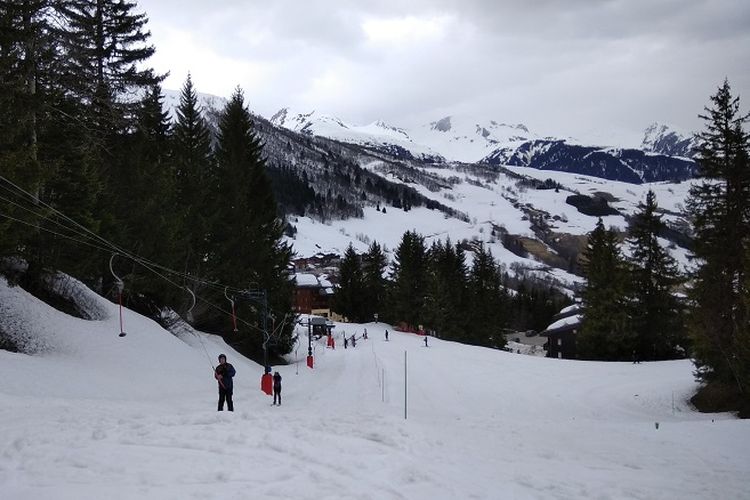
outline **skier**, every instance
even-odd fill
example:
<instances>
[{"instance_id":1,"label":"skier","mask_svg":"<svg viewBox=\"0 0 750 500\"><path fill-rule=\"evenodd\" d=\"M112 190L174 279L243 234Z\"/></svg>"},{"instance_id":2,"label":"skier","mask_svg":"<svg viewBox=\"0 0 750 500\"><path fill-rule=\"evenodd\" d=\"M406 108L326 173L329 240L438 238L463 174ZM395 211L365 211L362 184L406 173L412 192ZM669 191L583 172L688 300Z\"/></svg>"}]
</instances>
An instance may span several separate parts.
<instances>
[{"instance_id":1,"label":"skier","mask_svg":"<svg viewBox=\"0 0 750 500\"><path fill-rule=\"evenodd\" d=\"M273 376L273 381L274 405L277 405L277 398L278 396L278 405L281 406L281 384L282 378L278 371L276 371Z\"/></svg>"},{"instance_id":2,"label":"skier","mask_svg":"<svg viewBox=\"0 0 750 500\"><path fill-rule=\"evenodd\" d=\"M425 347L428 347L428 338L425 334L424 341Z\"/></svg>"},{"instance_id":3,"label":"skier","mask_svg":"<svg viewBox=\"0 0 750 500\"><path fill-rule=\"evenodd\" d=\"M356 338L354 334L351 336L351 340L352 346L354 349L356 346Z\"/></svg>"},{"instance_id":4,"label":"skier","mask_svg":"<svg viewBox=\"0 0 750 500\"><path fill-rule=\"evenodd\" d=\"M230 364L226 362L226 355L221 353L218 357L219 363L215 370L215 377L218 382L219 394L218 411L223 411L224 406L224 402L226 399L228 411L233 412L233 402L232 398L233 390L233 378L236 373L235 368Z\"/></svg>"},{"instance_id":5,"label":"skier","mask_svg":"<svg viewBox=\"0 0 750 500\"><path fill-rule=\"evenodd\" d=\"M385 330L385 340L388 341L389 339L389 335L388 330Z\"/></svg>"},{"instance_id":6,"label":"skier","mask_svg":"<svg viewBox=\"0 0 750 500\"><path fill-rule=\"evenodd\" d=\"M368 339L367 332L366 328L365 328L363 333L363 337L366 341Z\"/></svg>"},{"instance_id":7,"label":"skier","mask_svg":"<svg viewBox=\"0 0 750 500\"><path fill-rule=\"evenodd\" d=\"M347 349L348 344L348 340L346 336L344 336L344 349Z\"/></svg>"}]
</instances>

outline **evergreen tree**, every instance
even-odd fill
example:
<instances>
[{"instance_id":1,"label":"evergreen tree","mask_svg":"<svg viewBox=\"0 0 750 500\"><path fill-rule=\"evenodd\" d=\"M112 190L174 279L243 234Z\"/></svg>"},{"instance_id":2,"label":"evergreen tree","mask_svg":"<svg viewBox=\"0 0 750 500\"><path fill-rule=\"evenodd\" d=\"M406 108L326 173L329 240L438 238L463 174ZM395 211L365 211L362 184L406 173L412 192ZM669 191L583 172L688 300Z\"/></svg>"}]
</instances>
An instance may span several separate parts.
<instances>
[{"instance_id":1,"label":"evergreen tree","mask_svg":"<svg viewBox=\"0 0 750 500\"><path fill-rule=\"evenodd\" d=\"M26 285L36 286L44 267L76 272L84 279L90 276L84 273L92 268L89 250L43 230L67 233L54 224L56 219L39 203L44 202L62 211L90 229L97 229L95 201L100 191L99 177L92 169L89 152L82 147L81 136L85 133L86 125L77 115L82 106L69 95L61 81L62 67L66 57L60 49L57 28L62 23L57 13L60 2L28 0L21 2L5 2L0 5L0 73L0 169L7 178L29 193L31 197L23 196L22 208L8 203L10 215L39 229L35 230L24 224L8 224L0 220L0 231L7 236L0 252L9 252L24 256L30 264ZM13 193L15 203L22 198ZM8 182L4 192L10 194Z\"/></svg>"},{"instance_id":2,"label":"evergreen tree","mask_svg":"<svg viewBox=\"0 0 750 500\"><path fill-rule=\"evenodd\" d=\"M127 0L61 0L56 4L65 21L59 32L67 65L60 76L66 86L86 107L92 138L101 147L107 147L107 134L125 128L130 124L125 119L133 116L138 103L128 96L137 91L147 89L161 80L151 69L142 66L155 52L155 48L147 43L151 33L146 30L147 14L135 12L136 2Z\"/></svg>"},{"instance_id":3,"label":"evergreen tree","mask_svg":"<svg viewBox=\"0 0 750 500\"><path fill-rule=\"evenodd\" d=\"M585 260L584 269L587 282L582 294L584 322L576 340L576 346L579 358L584 359L613 360L624 360L631 359L634 346L632 336L629 332L626 297L626 287L624 263L619 252L617 234L611 229L606 231L600 218L595 228L589 235L589 240L583 255Z\"/></svg>"},{"instance_id":4,"label":"evergreen tree","mask_svg":"<svg viewBox=\"0 0 750 500\"><path fill-rule=\"evenodd\" d=\"M465 340L467 331L466 324L467 289L467 269L464 252L459 245L455 245L448 239L445 243L438 241L432 244L428 254L427 293L425 300L425 323L442 338L458 340Z\"/></svg>"},{"instance_id":5,"label":"evergreen tree","mask_svg":"<svg viewBox=\"0 0 750 500\"><path fill-rule=\"evenodd\" d=\"M117 218L117 211L113 204L123 187L116 182L117 174L113 169L122 167L125 159L118 154L134 128L140 101L132 96L145 96L150 88L161 80L146 64L155 50L148 42L151 33L146 30L147 16L136 11L136 3L128 0L60 0L55 3L59 20L57 33L60 41L61 66L58 80L66 96L74 100L77 104L69 118L78 122L78 133L83 160L57 172L62 176L58 180L61 185L80 185L79 196L84 189L90 189L81 205L92 214L88 217L96 222L98 231L104 237L126 245L131 242L119 240L123 222ZM105 285L110 278L106 263L99 262ZM64 213L74 207L65 206L60 208ZM84 176L89 187L80 183Z\"/></svg>"},{"instance_id":6,"label":"evergreen tree","mask_svg":"<svg viewBox=\"0 0 750 500\"><path fill-rule=\"evenodd\" d=\"M361 258L362 264L362 271L365 300L363 306L364 319L367 321L373 320L376 313L380 315L385 305L386 288L387 282L384 276L387 266L387 260L380 245L375 241L370 244L367 252L363 254Z\"/></svg>"},{"instance_id":7,"label":"evergreen tree","mask_svg":"<svg viewBox=\"0 0 750 500\"><path fill-rule=\"evenodd\" d=\"M730 84L726 81L711 98L712 104L701 117L707 126L698 136L699 142L696 159L703 182L695 184L690 192L688 207L693 218L694 237L695 241L694 250L698 265L693 275L691 298L694 305L689 326L694 348L694 358L698 375L702 380L736 387L746 405L750 405L750 301L748 267L750 255L750 170L748 134L744 128L750 117L740 113L739 97L732 96Z\"/></svg>"},{"instance_id":8,"label":"evergreen tree","mask_svg":"<svg viewBox=\"0 0 750 500\"><path fill-rule=\"evenodd\" d=\"M161 87L156 83L141 103L136 116L136 128L122 143L122 148L117 157L117 168L110 179L123 188L116 191L113 209L116 220L121 221L118 225L117 241L129 242L128 247L147 259L158 262L174 263L177 258L176 224L174 210L174 188L170 164L170 128L168 114L163 110ZM172 285L153 273L137 266L134 275L130 276L131 288L138 290L139 294L153 298L157 296L165 303L171 303L175 297L184 295Z\"/></svg>"},{"instance_id":9,"label":"evergreen tree","mask_svg":"<svg viewBox=\"0 0 750 500\"><path fill-rule=\"evenodd\" d=\"M291 335L293 327L291 300L293 283L289 278L287 270L291 257L291 247L282 241L284 224L277 216L277 209L267 174L261 144L253 130L251 117L245 106L242 92L238 87L221 113L216 153L216 187L213 209L214 217L210 223L206 266L212 279L240 289L251 288L266 289L268 296L268 304L275 317L274 325L279 329L270 347L277 352L286 353L291 349ZM261 334L243 339L239 346L247 352L252 349L258 350L262 342ZM204 321L216 329L227 324L225 315ZM264 318L247 318L255 321L261 326ZM221 295L215 300L223 300Z\"/></svg>"},{"instance_id":10,"label":"evergreen tree","mask_svg":"<svg viewBox=\"0 0 750 500\"><path fill-rule=\"evenodd\" d=\"M181 258L181 267L198 276L202 275L201 267L207 253L206 240L209 229L209 199L215 195L215 184L210 131L198 105L198 97L189 74L181 91L179 106L176 110L176 121L173 128L173 168L175 188L175 208L177 220L177 240L183 251Z\"/></svg>"},{"instance_id":11,"label":"evergreen tree","mask_svg":"<svg viewBox=\"0 0 750 500\"><path fill-rule=\"evenodd\" d=\"M679 305L673 294L673 287L678 283L678 274L676 262L659 243L657 238L664 225L660 217L656 212L658 208L654 192L649 190L644 203L640 203L628 230L629 243L631 251L630 264L630 312L632 329L635 337L634 348L637 358L643 360L666 359L676 357L676 348L683 338L679 312Z\"/></svg>"},{"instance_id":12,"label":"evergreen tree","mask_svg":"<svg viewBox=\"0 0 750 500\"><path fill-rule=\"evenodd\" d=\"M365 301L363 275L359 257L350 242L345 252L340 267L339 285L334 300L334 310L354 322L362 322L365 320L363 312L363 305Z\"/></svg>"},{"instance_id":13,"label":"evergreen tree","mask_svg":"<svg viewBox=\"0 0 750 500\"><path fill-rule=\"evenodd\" d=\"M392 285L390 300L389 317L395 322L403 322L416 329L423 321L423 311L426 292L427 255L423 236L413 231L407 231L403 235L399 245L395 252L394 260L391 266L391 275Z\"/></svg>"},{"instance_id":14,"label":"evergreen tree","mask_svg":"<svg viewBox=\"0 0 750 500\"><path fill-rule=\"evenodd\" d=\"M49 30L46 17L47 0L30 1L24 2L3 2L0 6L0 174L38 198L42 182L42 174L38 158L38 117L42 102L38 89L38 80L42 71L45 36ZM28 236L32 231L27 224L14 222L8 218L0 218L0 255L11 253L29 256L24 250L29 242ZM5 215L32 225L38 224L41 217L32 214L15 205L20 199L8 182L0 181L0 207ZM38 205L34 210L39 211Z\"/></svg>"},{"instance_id":15,"label":"evergreen tree","mask_svg":"<svg viewBox=\"0 0 750 500\"><path fill-rule=\"evenodd\" d=\"M501 281L495 260L490 251L480 244L474 253L474 258L469 275L469 293L470 303L468 323L467 342L472 344L503 348L505 344L505 340L501 333Z\"/></svg>"}]
</instances>

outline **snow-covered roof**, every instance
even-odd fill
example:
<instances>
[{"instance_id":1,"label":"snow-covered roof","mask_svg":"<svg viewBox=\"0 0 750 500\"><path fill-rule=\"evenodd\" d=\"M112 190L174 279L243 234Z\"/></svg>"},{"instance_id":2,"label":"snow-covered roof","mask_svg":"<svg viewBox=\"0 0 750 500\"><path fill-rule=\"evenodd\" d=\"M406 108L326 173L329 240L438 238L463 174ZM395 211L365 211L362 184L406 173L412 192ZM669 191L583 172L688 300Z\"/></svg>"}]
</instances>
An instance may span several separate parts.
<instances>
[{"instance_id":1,"label":"snow-covered roof","mask_svg":"<svg viewBox=\"0 0 750 500\"><path fill-rule=\"evenodd\" d=\"M320 286L318 279L315 275L308 273L295 273L295 279L297 286L302 287L316 287Z\"/></svg>"},{"instance_id":2,"label":"snow-covered roof","mask_svg":"<svg viewBox=\"0 0 750 500\"><path fill-rule=\"evenodd\" d=\"M574 311L578 311L582 308L580 304L573 304L571 305L566 307L560 310L558 314L560 315L564 315Z\"/></svg>"},{"instance_id":3,"label":"snow-covered roof","mask_svg":"<svg viewBox=\"0 0 750 500\"><path fill-rule=\"evenodd\" d=\"M548 326L544 331L549 331L564 327L565 326L576 325L581 323L584 315L578 314L575 315L566 317L558 320Z\"/></svg>"},{"instance_id":4,"label":"snow-covered roof","mask_svg":"<svg viewBox=\"0 0 750 500\"><path fill-rule=\"evenodd\" d=\"M332 288L333 284L327 278L322 275L318 278L319 285L326 288Z\"/></svg>"}]
</instances>

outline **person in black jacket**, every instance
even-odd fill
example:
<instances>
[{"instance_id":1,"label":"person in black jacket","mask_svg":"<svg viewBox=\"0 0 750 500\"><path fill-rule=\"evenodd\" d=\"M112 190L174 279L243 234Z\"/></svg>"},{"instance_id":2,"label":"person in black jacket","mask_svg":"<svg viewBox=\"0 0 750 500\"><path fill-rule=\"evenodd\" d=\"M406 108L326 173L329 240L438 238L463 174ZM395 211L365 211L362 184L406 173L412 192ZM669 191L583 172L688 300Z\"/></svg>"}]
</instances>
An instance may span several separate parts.
<instances>
[{"instance_id":1,"label":"person in black jacket","mask_svg":"<svg viewBox=\"0 0 750 500\"><path fill-rule=\"evenodd\" d=\"M278 371L276 371L273 376L273 386L274 400L273 404L276 405L277 403L277 397L278 399L278 405L281 405L281 384L282 378Z\"/></svg>"},{"instance_id":2,"label":"person in black jacket","mask_svg":"<svg viewBox=\"0 0 750 500\"><path fill-rule=\"evenodd\" d=\"M233 390L233 378L236 373L235 368L230 364L226 362L226 355L220 354L218 358L219 364L215 370L215 377L218 382L219 394L218 411L223 411L224 406L224 402L226 399L228 411L233 411L233 402L232 398Z\"/></svg>"}]
</instances>

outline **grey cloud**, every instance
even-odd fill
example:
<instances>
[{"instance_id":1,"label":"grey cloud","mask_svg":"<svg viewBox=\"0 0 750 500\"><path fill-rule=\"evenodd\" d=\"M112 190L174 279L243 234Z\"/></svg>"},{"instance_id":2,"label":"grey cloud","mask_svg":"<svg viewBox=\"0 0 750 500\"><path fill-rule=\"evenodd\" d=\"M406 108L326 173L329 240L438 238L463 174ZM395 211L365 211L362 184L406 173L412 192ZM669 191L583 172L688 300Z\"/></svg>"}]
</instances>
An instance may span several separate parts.
<instances>
[{"instance_id":1,"label":"grey cloud","mask_svg":"<svg viewBox=\"0 0 750 500\"><path fill-rule=\"evenodd\" d=\"M689 129L701 126L696 116L725 75L747 104L750 100L750 69L746 63L750 37L750 1L742 0L510 0L379 0L371 2L344 2L333 0L260 2L233 0L207 7L203 1L151 0L139 2L157 24L188 31L223 56L275 64L274 74L247 93L251 107L267 114L285 105L298 105L335 114L360 124L382 118L397 125L416 120L433 120L447 113L462 112L527 124L538 132L577 135L594 129L630 130L634 135L654 120L670 121ZM404 16L448 16L448 30L439 41L376 48L367 42L360 23L367 18L395 18ZM333 72L343 83L336 93L310 95L314 80ZM266 38L254 42L256 33L264 33Z\"/></svg>"}]
</instances>

